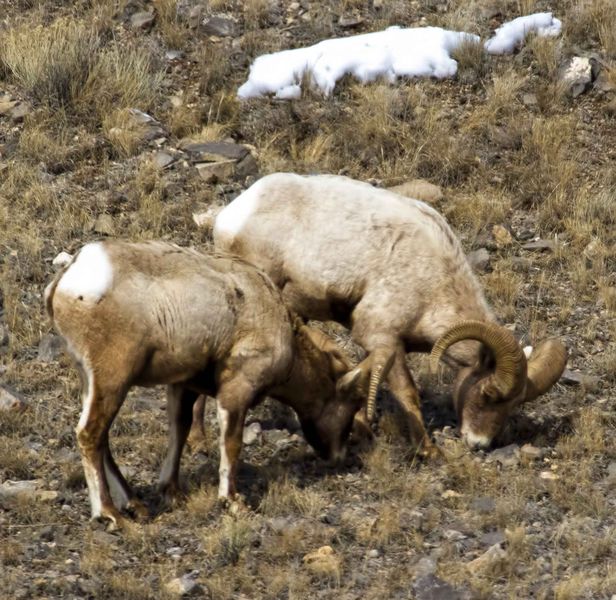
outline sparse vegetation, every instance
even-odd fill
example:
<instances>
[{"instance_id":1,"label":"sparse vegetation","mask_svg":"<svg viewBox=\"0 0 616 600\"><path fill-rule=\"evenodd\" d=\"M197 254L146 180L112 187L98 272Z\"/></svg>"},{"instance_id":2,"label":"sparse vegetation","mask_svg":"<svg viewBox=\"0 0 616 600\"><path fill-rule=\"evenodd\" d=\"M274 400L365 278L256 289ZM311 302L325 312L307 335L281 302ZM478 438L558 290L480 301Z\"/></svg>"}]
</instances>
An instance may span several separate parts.
<instances>
[{"instance_id":1,"label":"sparse vegetation","mask_svg":"<svg viewBox=\"0 0 616 600\"><path fill-rule=\"evenodd\" d=\"M616 591L616 520L614 506L616 443L616 177L614 173L616 78L616 13L612 0L507 0L496 4L485 0L279 2L260 0L65 2L0 0L0 385L10 385L27 397L31 407L23 414L0 412L0 486L11 480L34 481L48 496L0 496L0 597L171 598L167 582L190 572L211 599L402 598L415 597L423 569L478 598L530 598L564 600L611 597ZM445 456L440 464L421 464L400 436L398 415L389 411L386 392L376 445L352 452L344 467L333 470L316 459L301 440L297 424L266 403L252 413L264 428L256 443L246 447L239 479L248 509L220 507L216 497L218 459L216 415L211 401L206 409L207 452L184 456L186 499L172 507L160 506L154 486L166 443L166 421L161 390L135 390L113 425L113 451L153 513L153 520L114 534L88 522L88 498L73 432L80 410L78 378L68 359L38 360L37 345L49 328L41 303L56 255L108 234L135 239L159 238L205 247L210 237L192 221L193 211L234 198L251 180L206 183L180 150L185 143L226 140L252 145L262 174L274 171L341 172L388 187L422 176L443 187L444 197L435 204L454 226L467 250L487 248L491 260L480 278L500 319L528 345L548 335L560 335L570 347L569 369L592 378L577 386L559 385L544 399L523 407L500 438L496 452L471 453L454 434L449 388L429 373L424 358L411 358L422 391L424 416ZM529 36L525 47L510 57L487 56L480 45L469 43L458 49L459 73L452 81L408 80L362 86L349 78L327 100L309 91L291 103L266 98L239 103L234 94L257 54L314 43L326 37L373 31L392 25L434 25L466 29L485 38L500 22L537 10L552 10L563 23L563 35L554 39ZM593 55L607 84L572 99L561 82L560 70L566 58ZM163 134L153 139L129 117L129 108L145 112L159 120ZM213 15L234 20L234 36L205 34L203 23ZM468 565L496 544L503 550L490 567L475 570ZM152 8L155 21L147 29L132 26L131 14ZM523 245L538 238L555 242L553 249L527 250ZM501 225L513 234L510 244L498 244L493 225ZM303 557L326 546L323 557L310 565ZM530 459L519 448L528 442L541 451ZM360 19L347 30L340 25L341 15ZM160 151L174 156L172 165L156 162ZM13 103L28 108L22 116L11 116ZM342 328L335 329L336 338L349 347Z\"/></svg>"}]
</instances>

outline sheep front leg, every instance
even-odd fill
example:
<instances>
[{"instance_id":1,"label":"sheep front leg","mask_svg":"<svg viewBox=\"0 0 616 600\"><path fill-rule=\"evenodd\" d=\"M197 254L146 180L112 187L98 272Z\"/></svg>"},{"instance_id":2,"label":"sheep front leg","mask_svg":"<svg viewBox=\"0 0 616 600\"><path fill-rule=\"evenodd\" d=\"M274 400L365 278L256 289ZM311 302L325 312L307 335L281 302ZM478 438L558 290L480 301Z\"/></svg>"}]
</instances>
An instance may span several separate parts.
<instances>
[{"instance_id":1,"label":"sheep front leg","mask_svg":"<svg viewBox=\"0 0 616 600\"><path fill-rule=\"evenodd\" d=\"M421 456L428 458L435 458L440 455L440 451L431 441L425 429L423 418L420 407L420 397L412 376L406 364L404 348L399 347L396 351L394 361L388 377L390 390L405 416L408 433L411 442Z\"/></svg>"},{"instance_id":2,"label":"sheep front leg","mask_svg":"<svg viewBox=\"0 0 616 600\"><path fill-rule=\"evenodd\" d=\"M159 482L159 489L167 502L173 502L180 492L179 479L179 469L182 451L186 442L194 412L193 407L203 396L198 401L198 394L179 385L169 385L167 389L167 408L169 427L169 438L167 454L162 464ZM201 418L201 427L203 422Z\"/></svg>"},{"instance_id":3,"label":"sheep front leg","mask_svg":"<svg viewBox=\"0 0 616 600\"><path fill-rule=\"evenodd\" d=\"M112 423L125 397L125 390L103 389L90 371L87 375L87 388L83 397L83 408L76 430L77 438L88 489L93 519L106 518L112 521L116 527L121 525L122 518L112 499L107 478L107 469L113 477L120 472L111 456L108 441L108 433ZM130 489L122 476L120 487L120 499L127 499L132 496ZM114 484L119 483L114 478Z\"/></svg>"},{"instance_id":4,"label":"sheep front leg","mask_svg":"<svg viewBox=\"0 0 616 600\"><path fill-rule=\"evenodd\" d=\"M242 440L245 418L248 408L252 403L254 396L254 390L252 386L244 382L236 380L222 386L217 397L217 410L220 432L219 499L226 501L235 499L237 495L236 478L240 452L242 447Z\"/></svg>"}]
</instances>

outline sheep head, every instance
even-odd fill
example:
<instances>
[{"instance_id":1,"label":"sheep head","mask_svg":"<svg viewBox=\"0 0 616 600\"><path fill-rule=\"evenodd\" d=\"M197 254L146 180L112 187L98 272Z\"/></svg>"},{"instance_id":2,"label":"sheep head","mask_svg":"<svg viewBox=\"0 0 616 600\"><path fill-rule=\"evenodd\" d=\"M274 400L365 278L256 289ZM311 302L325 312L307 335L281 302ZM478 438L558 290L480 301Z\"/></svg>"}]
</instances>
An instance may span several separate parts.
<instances>
[{"instance_id":1,"label":"sheep head","mask_svg":"<svg viewBox=\"0 0 616 600\"><path fill-rule=\"evenodd\" d=\"M291 381L296 410L306 439L321 457L332 462L338 462L343 459L346 453L347 441L352 428L355 414L362 406L367 393L369 375L363 369L357 368L353 369L351 362L331 338L319 330L302 324L296 331L296 335L303 372L301 377Z\"/></svg>"},{"instance_id":2,"label":"sheep head","mask_svg":"<svg viewBox=\"0 0 616 600\"><path fill-rule=\"evenodd\" d=\"M476 340L482 343L478 359L474 365L460 369L456 380L453 397L462 435L469 446L475 448L487 448L504 425L508 417L516 407L547 392L561 376L567 361L566 347L558 339L549 339L540 344L528 360L512 334L506 329L498 325L479 321L464 321L453 327L440 338L433 347L431 355L432 367L434 371L442 355L452 344L464 340Z\"/></svg>"}]
</instances>

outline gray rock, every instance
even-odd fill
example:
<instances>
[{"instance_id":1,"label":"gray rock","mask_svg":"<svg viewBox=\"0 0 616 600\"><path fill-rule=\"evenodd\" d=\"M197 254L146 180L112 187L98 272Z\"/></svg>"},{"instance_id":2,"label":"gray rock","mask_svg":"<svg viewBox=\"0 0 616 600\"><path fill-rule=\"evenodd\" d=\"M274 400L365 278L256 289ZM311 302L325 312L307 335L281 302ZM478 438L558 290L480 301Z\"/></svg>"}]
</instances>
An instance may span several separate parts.
<instances>
[{"instance_id":1,"label":"gray rock","mask_svg":"<svg viewBox=\"0 0 616 600\"><path fill-rule=\"evenodd\" d=\"M586 388L591 389L595 388L599 384L600 380L599 377L567 369L565 369L559 381L565 384L581 385Z\"/></svg>"},{"instance_id":2,"label":"gray rock","mask_svg":"<svg viewBox=\"0 0 616 600\"><path fill-rule=\"evenodd\" d=\"M20 102L10 110L10 114L11 118L14 122L20 122L31 112L31 108L29 104L25 102Z\"/></svg>"},{"instance_id":3,"label":"gray rock","mask_svg":"<svg viewBox=\"0 0 616 600\"><path fill-rule=\"evenodd\" d=\"M479 574L487 572L503 562L507 557L507 552L502 548L500 544L495 544L489 548L486 552L466 565L468 570L473 574Z\"/></svg>"},{"instance_id":4,"label":"gray rock","mask_svg":"<svg viewBox=\"0 0 616 600\"><path fill-rule=\"evenodd\" d=\"M539 459L543 456L544 450L527 443L522 446L520 450L521 457L527 461L531 461Z\"/></svg>"},{"instance_id":5,"label":"gray rock","mask_svg":"<svg viewBox=\"0 0 616 600\"><path fill-rule=\"evenodd\" d=\"M418 578L412 584L413 591L417 600L466 600L470 597L468 592L457 589L450 584L433 574L429 574Z\"/></svg>"},{"instance_id":6,"label":"gray rock","mask_svg":"<svg viewBox=\"0 0 616 600\"><path fill-rule=\"evenodd\" d=\"M470 508L476 512L485 514L492 513L495 509L496 504L494 499L491 497L478 497L472 501Z\"/></svg>"},{"instance_id":7,"label":"gray rock","mask_svg":"<svg viewBox=\"0 0 616 600\"><path fill-rule=\"evenodd\" d=\"M574 99L583 93L589 88L592 81L592 66L589 58L585 57L574 57L560 69L560 79L563 84L567 86L568 91Z\"/></svg>"},{"instance_id":8,"label":"gray rock","mask_svg":"<svg viewBox=\"0 0 616 600\"><path fill-rule=\"evenodd\" d=\"M181 149L188 153L191 161L196 162L215 162L223 160L232 160L239 161L249 154L249 150L244 145L228 142L220 141L218 142L199 142L180 145Z\"/></svg>"},{"instance_id":9,"label":"gray rock","mask_svg":"<svg viewBox=\"0 0 616 600\"><path fill-rule=\"evenodd\" d=\"M203 22L203 30L206 34L221 37L234 36L236 31L236 26L235 21L229 18L217 16L213 16Z\"/></svg>"},{"instance_id":10,"label":"gray rock","mask_svg":"<svg viewBox=\"0 0 616 600\"><path fill-rule=\"evenodd\" d=\"M431 557L423 557L414 565L414 571L417 578L424 577L435 573L437 568L437 564L435 560Z\"/></svg>"},{"instance_id":11,"label":"gray rock","mask_svg":"<svg viewBox=\"0 0 616 600\"><path fill-rule=\"evenodd\" d=\"M607 475L608 479L615 481L616 481L616 461L611 461L608 466L607 469Z\"/></svg>"},{"instance_id":12,"label":"gray rock","mask_svg":"<svg viewBox=\"0 0 616 600\"><path fill-rule=\"evenodd\" d=\"M226 161L198 163L195 166L201 178L207 183L216 183L226 181L232 178L235 172L236 160L224 160Z\"/></svg>"},{"instance_id":13,"label":"gray rock","mask_svg":"<svg viewBox=\"0 0 616 600\"><path fill-rule=\"evenodd\" d=\"M172 580L165 584L165 588L170 594L184 597L187 596L201 594L203 590L197 580L200 571L196 570L179 577Z\"/></svg>"},{"instance_id":14,"label":"gray rock","mask_svg":"<svg viewBox=\"0 0 616 600\"><path fill-rule=\"evenodd\" d=\"M536 95L532 93L526 93L522 95L522 101L524 105L529 106L533 106L537 105L538 101Z\"/></svg>"},{"instance_id":15,"label":"gray rock","mask_svg":"<svg viewBox=\"0 0 616 600\"><path fill-rule=\"evenodd\" d=\"M166 60L171 61L179 60L183 58L184 56L184 52L179 50L170 50L165 53L165 56Z\"/></svg>"},{"instance_id":16,"label":"gray rock","mask_svg":"<svg viewBox=\"0 0 616 600\"><path fill-rule=\"evenodd\" d=\"M59 268L66 266L72 259L74 256L62 250L52 261L52 265Z\"/></svg>"},{"instance_id":17,"label":"gray rock","mask_svg":"<svg viewBox=\"0 0 616 600\"><path fill-rule=\"evenodd\" d=\"M236 179L240 180L244 180L248 177L252 177L258 174L258 164L256 160L252 154L247 154L244 158L239 161L236 166L235 175Z\"/></svg>"},{"instance_id":18,"label":"gray rock","mask_svg":"<svg viewBox=\"0 0 616 600\"><path fill-rule=\"evenodd\" d=\"M262 429L260 423L254 422L244 428L243 435L243 445L251 445L258 441L261 434Z\"/></svg>"},{"instance_id":19,"label":"gray rock","mask_svg":"<svg viewBox=\"0 0 616 600\"><path fill-rule=\"evenodd\" d=\"M0 116L6 115L10 113L15 106L19 103L19 101L10 99L10 96L3 96L0 100Z\"/></svg>"},{"instance_id":20,"label":"gray rock","mask_svg":"<svg viewBox=\"0 0 616 600\"><path fill-rule=\"evenodd\" d=\"M142 12L138 12L133 14L130 19L131 25L133 28L138 29L147 30L152 27L155 20L155 14L145 11Z\"/></svg>"},{"instance_id":21,"label":"gray rock","mask_svg":"<svg viewBox=\"0 0 616 600\"><path fill-rule=\"evenodd\" d=\"M45 334L40 340L38 348L38 360L45 363L50 363L56 361L62 353L64 349L64 342L60 336L53 334Z\"/></svg>"},{"instance_id":22,"label":"gray rock","mask_svg":"<svg viewBox=\"0 0 616 600\"><path fill-rule=\"evenodd\" d=\"M6 480L0 484L0 499L6 500L10 500L18 498L27 498L42 501L50 501L58 498L58 492L50 490L41 489L43 484L41 479L17 481Z\"/></svg>"},{"instance_id":23,"label":"gray rock","mask_svg":"<svg viewBox=\"0 0 616 600\"><path fill-rule=\"evenodd\" d=\"M526 250L541 251L554 251L558 245L552 240L548 240L541 239L530 242L528 242L522 245L522 248Z\"/></svg>"},{"instance_id":24,"label":"gray rock","mask_svg":"<svg viewBox=\"0 0 616 600\"><path fill-rule=\"evenodd\" d=\"M24 398L17 392L6 386L0 386L0 412L5 411L21 411L27 408L28 404Z\"/></svg>"},{"instance_id":25,"label":"gray rock","mask_svg":"<svg viewBox=\"0 0 616 600\"><path fill-rule=\"evenodd\" d=\"M504 467L510 467L518 465L520 461L520 450L518 444L509 444L509 445L493 450L495 451L490 452L486 459L487 463L497 462Z\"/></svg>"},{"instance_id":26,"label":"gray rock","mask_svg":"<svg viewBox=\"0 0 616 600\"><path fill-rule=\"evenodd\" d=\"M467 255L467 259L469 263L476 271L481 272L485 272L489 266L490 260L490 254L486 248L479 248L479 249L472 251Z\"/></svg>"},{"instance_id":27,"label":"gray rock","mask_svg":"<svg viewBox=\"0 0 616 600\"><path fill-rule=\"evenodd\" d=\"M485 546L493 546L499 544L503 544L506 540L505 533L499 530L494 531L483 533L480 539L481 544Z\"/></svg>"},{"instance_id":28,"label":"gray rock","mask_svg":"<svg viewBox=\"0 0 616 600\"><path fill-rule=\"evenodd\" d=\"M361 16L341 15L338 20L338 25L343 28L353 28L358 26L364 22L363 18Z\"/></svg>"},{"instance_id":29,"label":"gray rock","mask_svg":"<svg viewBox=\"0 0 616 600\"><path fill-rule=\"evenodd\" d=\"M154 153L153 157L153 161L156 166L161 169L164 169L170 166L174 163L176 159L170 154L163 151L159 151Z\"/></svg>"},{"instance_id":30,"label":"gray rock","mask_svg":"<svg viewBox=\"0 0 616 600\"><path fill-rule=\"evenodd\" d=\"M463 540L468 537L459 531L452 529L448 529L443 532L443 536L446 540L455 542Z\"/></svg>"}]
</instances>

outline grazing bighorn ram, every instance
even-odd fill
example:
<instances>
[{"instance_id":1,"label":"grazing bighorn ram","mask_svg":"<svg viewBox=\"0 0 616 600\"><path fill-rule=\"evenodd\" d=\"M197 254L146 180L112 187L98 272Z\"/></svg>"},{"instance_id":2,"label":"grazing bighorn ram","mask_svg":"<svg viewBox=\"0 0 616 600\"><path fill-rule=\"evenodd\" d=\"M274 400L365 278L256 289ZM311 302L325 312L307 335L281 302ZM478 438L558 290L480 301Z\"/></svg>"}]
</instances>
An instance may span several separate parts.
<instances>
[{"instance_id":1,"label":"grazing bighorn ram","mask_svg":"<svg viewBox=\"0 0 616 600\"><path fill-rule=\"evenodd\" d=\"M353 339L369 353L360 367L371 375L366 418L371 420L378 387L387 376L390 389L407 417L412 442L430 455L434 452L424 428L417 391L404 359L406 351L432 351L433 365L442 357L450 366L461 368L453 394L462 434L470 446L488 446L515 407L546 392L558 379L566 363L566 349L558 340L547 340L533 354L529 363L510 331L497 324L456 236L442 216L426 204L345 177L326 175L302 176L280 172L260 179L219 213L213 229L216 248L235 253L265 270L280 289L287 304L304 318L337 321L350 325Z\"/></svg>"},{"instance_id":2,"label":"grazing bighorn ram","mask_svg":"<svg viewBox=\"0 0 616 600\"><path fill-rule=\"evenodd\" d=\"M246 412L267 393L295 409L308 441L324 458L335 459L342 457L355 414L363 402L359 390L367 388L367 380L362 370L354 369L331 339L291 317L277 290L264 273L238 258L220 254L207 255L161 242L137 243L109 241L87 244L46 289L46 307L58 332L64 337L83 379L83 410L76 431L89 492L93 517L105 517L117 523L121 518L119 509L126 507L145 517L147 510L138 502L111 456L108 437L111 425L131 385L168 384L167 404L170 432L168 450L161 469L160 484L163 493L173 495L178 489L179 462L191 422L193 404L200 393L216 395L220 428L220 465L219 496L226 499L236 494L235 478Z\"/></svg>"}]
</instances>

